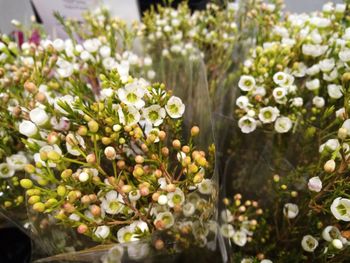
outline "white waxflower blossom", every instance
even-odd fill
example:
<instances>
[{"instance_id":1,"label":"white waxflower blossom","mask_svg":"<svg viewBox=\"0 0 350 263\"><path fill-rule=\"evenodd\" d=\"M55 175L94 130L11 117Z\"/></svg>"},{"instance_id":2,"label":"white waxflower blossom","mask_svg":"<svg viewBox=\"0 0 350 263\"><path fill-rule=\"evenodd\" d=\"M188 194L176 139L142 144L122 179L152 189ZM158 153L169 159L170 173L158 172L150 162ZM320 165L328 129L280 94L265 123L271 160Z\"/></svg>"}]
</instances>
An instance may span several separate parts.
<instances>
[{"instance_id":1,"label":"white waxflower blossom","mask_svg":"<svg viewBox=\"0 0 350 263\"><path fill-rule=\"evenodd\" d=\"M283 99L287 94L287 89L283 87L278 87L273 90L273 94L274 98L276 101L279 100Z\"/></svg>"},{"instance_id":2,"label":"white waxflower blossom","mask_svg":"<svg viewBox=\"0 0 350 263\"><path fill-rule=\"evenodd\" d=\"M223 236L227 238L233 238L233 237L235 233L235 231L232 225L230 224L222 224L220 228L220 231L222 235Z\"/></svg>"},{"instance_id":3,"label":"white waxflower blossom","mask_svg":"<svg viewBox=\"0 0 350 263\"><path fill-rule=\"evenodd\" d=\"M185 200L185 196L183 192L180 188L175 188L177 189L173 192L168 193L167 196L168 201L167 203L169 207L173 207L179 205L181 206L184 202Z\"/></svg>"},{"instance_id":4,"label":"white waxflower blossom","mask_svg":"<svg viewBox=\"0 0 350 263\"><path fill-rule=\"evenodd\" d=\"M120 228L117 233L117 237L119 242L122 243L130 242L135 241L139 240L138 239L134 233L133 229L129 226L125 226L125 227Z\"/></svg>"},{"instance_id":5,"label":"white waxflower blossom","mask_svg":"<svg viewBox=\"0 0 350 263\"><path fill-rule=\"evenodd\" d=\"M110 228L107 226L101 226L97 227L95 231L94 232L94 233L97 237L101 239L105 239L109 236L110 232Z\"/></svg>"},{"instance_id":6,"label":"white waxflower blossom","mask_svg":"<svg viewBox=\"0 0 350 263\"><path fill-rule=\"evenodd\" d=\"M145 104L145 103L142 99L145 94L145 89L139 85L135 82L128 84L123 88L117 90L117 94L120 100L127 105L133 106L137 108L137 109L141 109Z\"/></svg>"},{"instance_id":7,"label":"white waxflower blossom","mask_svg":"<svg viewBox=\"0 0 350 263\"><path fill-rule=\"evenodd\" d=\"M287 80L287 74L283 72L278 72L273 75L273 80L275 83L276 84L280 86L284 85L284 84Z\"/></svg>"},{"instance_id":8,"label":"white waxflower blossom","mask_svg":"<svg viewBox=\"0 0 350 263\"><path fill-rule=\"evenodd\" d=\"M111 214L112 215L120 213L123 210L124 206L124 201L122 196L117 192L113 190L111 190L102 198L101 199L101 206L107 214Z\"/></svg>"},{"instance_id":9,"label":"white waxflower blossom","mask_svg":"<svg viewBox=\"0 0 350 263\"><path fill-rule=\"evenodd\" d=\"M307 89L311 91L316 90L320 88L320 83L319 79L314 79L309 81L308 82L307 80L305 84Z\"/></svg>"},{"instance_id":10,"label":"white waxflower blossom","mask_svg":"<svg viewBox=\"0 0 350 263\"><path fill-rule=\"evenodd\" d=\"M238 85L241 90L244 91L248 91L252 90L255 86L256 83L254 77L246 75L242 75L240 78Z\"/></svg>"},{"instance_id":11,"label":"white waxflower blossom","mask_svg":"<svg viewBox=\"0 0 350 263\"><path fill-rule=\"evenodd\" d=\"M74 101L74 100L73 96L69 95L66 95L55 99L54 104L54 108L63 114L69 114L60 106L59 105L60 103L67 104L70 106L71 106Z\"/></svg>"},{"instance_id":12,"label":"white waxflower blossom","mask_svg":"<svg viewBox=\"0 0 350 263\"><path fill-rule=\"evenodd\" d=\"M345 62L349 62L350 60L350 49L346 48L348 49L341 50L338 55L341 61Z\"/></svg>"},{"instance_id":13,"label":"white waxflower blossom","mask_svg":"<svg viewBox=\"0 0 350 263\"><path fill-rule=\"evenodd\" d=\"M325 101L323 97L315 96L312 101L314 105L318 108L323 108L325 105Z\"/></svg>"},{"instance_id":14,"label":"white waxflower blossom","mask_svg":"<svg viewBox=\"0 0 350 263\"><path fill-rule=\"evenodd\" d=\"M345 107L341 108L337 110L336 110L335 114L337 118L344 119L345 117L345 108L343 108Z\"/></svg>"},{"instance_id":15,"label":"white waxflower blossom","mask_svg":"<svg viewBox=\"0 0 350 263\"><path fill-rule=\"evenodd\" d=\"M55 39L52 43L53 47L57 50L56 51L60 52L64 50L65 48L65 44L63 40L61 39Z\"/></svg>"},{"instance_id":16,"label":"white waxflower blossom","mask_svg":"<svg viewBox=\"0 0 350 263\"><path fill-rule=\"evenodd\" d=\"M202 181L202 182L198 184L198 190L201 194L205 194L208 195L212 193L213 189L213 185L211 180L209 179L205 179L203 180Z\"/></svg>"},{"instance_id":17,"label":"white waxflower blossom","mask_svg":"<svg viewBox=\"0 0 350 263\"><path fill-rule=\"evenodd\" d=\"M312 16L314 17L311 17L309 21L311 21L309 22L319 28L324 28L328 27L331 23L331 20L327 18L316 16Z\"/></svg>"},{"instance_id":18,"label":"white waxflower blossom","mask_svg":"<svg viewBox=\"0 0 350 263\"><path fill-rule=\"evenodd\" d=\"M247 109L247 108L250 104L249 105L249 100L247 96L241 96L237 98L236 103L237 106L242 109Z\"/></svg>"},{"instance_id":19,"label":"white waxflower blossom","mask_svg":"<svg viewBox=\"0 0 350 263\"><path fill-rule=\"evenodd\" d=\"M318 57L322 55L328 50L328 46L322 45L303 44L302 47L302 52L305 56L306 55L314 57Z\"/></svg>"},{"instance_id":20,"label":"white waxflower blossom","mask_svg":"<svg viewBox=\"0 0 350 263\"><path fill-rule=\"evenodd\" d=\"M121 124L131 126L139 122L141 118L140 112L134 107L132 106L128 106L127 108L126 106L126 110L125 114L121 108L118 109L118 112L119 120Z\"/></svg>"},{"instance_id":21,"label":"white waxflower blossom","mask_svg":"<svg viewBox=\"0 0 350 263\"><path fill-rule=\"evenodd\" d=\"M99 51L100 55L104 58L110 57L111 53L111 48L108 46L104 45L100 47Z\"/></svg>"},{"instance_id":22,"label":"white waxflower blossom","mask_svg":"<svg viewBox=\"0 0 350 263\"><path fill-rule=\"evenodd\" d=\"M335 81L338 77L338 71L336 68L329 73L328 74L326 73L323 74L323 79L326 81L331 82Z\"/></svg>"},{"instance_id":23,"label":"white waxflower blossom","mask_svg":"<svg viewBox=\"0 0 350 263\"><path fill-rule=\"evenodd\" d=\"M311 76L318 74L320 72L320 68L318 64L316 64L312 66L306 70L306 73Z\"/></svg>"},{"instance_id":24,"label":"white waxflower blossom","mask_svg":"<svg viewBox=\"0 0 350 263\"><path fill-rule=\"evenodd\" d=\"M318 245L318 241L312 236L311 235L308 235L304 236L301 242L301 245L303 249L307 252L312 252L316 249Z\"/></svg>"},{"instance_id":25,"label":"white waxflower blossom","mask_svg":"<svg viewBox=\"0 0 350 263\"><path fill-rule=\"evenodd\" d=\"M134 191L130 191L128 195L130 201L134 202L135 201L139 200L141 197L141 195L140 190L132 190Z\"/></svg>"},{"instance_id":26,"label":"white waxflower blossom","mask_svg":"<svg viewBox=\"0 0 350 263\"><path fill-rule=\"evenodd\" d=\"M325 72L329 72L334 68L335 64L335 60L332 58L330 59L326 59L322 60L319 62L319 66L321 70L321 71Z\"/></svg>"},{"instance_id":27,"label":"white waxflower blossom","mask_svg":"<svg viewBox=\"0 0 350 263\"><path fill-rule=\"evenodd\" d=\"M162 212L158 214L157 215L154 223L155 223L156 226L157 221L161 221L163 224L163 229L168 229L173 226L175 222L173 214L170 212Z\"/></svg>"},{"instance_id":28,"label":"white waxflower blossom","mask_svg":"<svg viewBox=\"0 0 350 263\"><path fill-rule=\"evenodd\" d=\"M331 98L336 99L338 99L342 97L343 96L342 87L341 85L331 84L330 83L327 87L328 94Z\"/></svg>"},{"instance_id":29,"label":"white waxflower blossom","mask_svg":"<svg viewBox=\"0 0 350 263\"><path fill-rule=\"evenodd\" d=\"M261 122L266 124L267 123L271 123L275 121L279 115L280 113L278 109L279 108L269 106L267 107L261 108L258 116Z\"/></svg>"},{"instance_id":30,"label":"white waxflower blossom","mask_svg":"<svg viewBox=\"0 0 350 263\"><path fill-rule=\"evenodd\" d=\"M19 132L24 135L28 137L32 137L38 134L38 129L36 125L32 122L30 121L24 120L20 123L19 128Z\"/></svg>"},{"instance_id":31,"label":"white waxflower blossom","mask_svg":"<svg viewBox=\"0 0 350 263\"><path fill-rule=\"evenodd\" d=\"M115 59L111 57L107 57L102 60L102 65L103 65L105 69L109 70L116 69L117 67L117 63ZM126 71L128 72L128 70ZM128 75L128 73L126 74Z\"/></svg>"},{"instance_id":32,"label":"white waxflower blossom","mask_svg":"<svg viewBox=\"0 0 350 263\"><path fill-rule=\"evenodd\" d=\"M41 126L45 124L49 121L49 116L44 109L38 107L36 108L35 108L29 112L30 120L34 123L39 126Z\"/></svg>"},{"instance_id":33,"label":"white waxflower blossom","mask_svg":"<svg viewBox=\"0 0 350 263\"><path fill-rule=\"evenodd\" d=\"M83 42L83 45L86 50L91 53L96 53L99 48L101 44L100 40L99 40L96 38L92 39L88 39Z\"/></svg>"},{"instance_id":34,"label":"white waxflower blossom","mask_svg":"<svg viewBox=\"0 0 350 263\"><path fill-rule=\"evenodd\" d=\"M228 223L233 221L234 219L234 218L230 210L226 209L222 211L221 212L221 218L223 222Z\"/></svg>"},{"instance_id":35,"label":"white waxflower blossom","mask_svg":"<svg viewBox=\"0 0 350 263\"><path fill-rule=\"evenodd\" d=\"M257 123L255 119L251 117L247 116L243 116L243 117L239 119L238 124L239 127L243 133L249 133L253 132L256 128L257 127Z\"/></svg>"},{"instance_id":36,"label":"white waxflower blossom","mask_svg":"<svg viewBox=\"0 0 350 263\"><path fill-rule=\"evenodd\" d=\"M182 211L185 217L189 217L193 215L195 211L195 207L194 204L193 204L189 202L185 204L184 204L182 208Z\"/></svg>"},{"instance_id":37,"label":"white waxflower blossom","mask_svg":"<svg viewBox=\"0 0 350 263\"><path fill-rule=\"evenodd\" d=\"M120 63L116 63L114 66L117 70L122 82L125 83L127 82L129 77L130 63L127 61L123 61Z\"/></svg>"},{"instance_id":38,"label":"white waxflower blossom","mask_svg":"<svg viewBox=\"0 0 350 263\"><path fill-rule=\"evenodd\" d=\"M283 210L284 216L285 216L290 219L294 219L299 213L299 209L297 205L292 203L286 203L284 206Z\"/></svg>"},{"instance_id":39,"label":"white waxflower blossom","mask_svg":"<svg viewBox=\"0 0 350 263\"><path fill-rule=\"evenodd\" d=\"M155 126L158 126L163 123L163 119L165 118L166 114L166 112L164 108L163 108L159 105L152 105L148 107L143 109L142 112L143 112L143 116L146 120L147 121L151 123Z\"/></svg>"},{"instance_id":40,"label":"white waxflower blossom","mask_svg":"<svg viewBox=\"0 0 350 263\"><path fill-rule=\"evenodd\" d=\"M17 153L19 154L14 154L8 157L6 157L6 161L8 165L12 168L17 171L23 170L26 164L30 163L29 162L26 156L23 154Z\"/></svg>"},{"instance_id":41,"label":"white waxflower blossom","mask_svg":"<svg viewBox=\"0 0 350 263\"><path fill-rule=\"evenodd\" d=\"M337 239L341 237L341 234L338 228L334 226L327 226L322 232L322 238L327 241L330 242L335 239Z\"/></svg>"},{"instance_id":42,"label":"white waxflower blossom","mask_svg":"<svg viewBox=\"0 0 350 263\"><path fill-rule=\"evenodd\" d=\"M332 202L331 207L332 208L330 208L333 215L337 220L345 221L349 222L350 220L350 199L339 197Z\"/></svg>"},{"instance_id":43,"label":"white waxflower blossom","mask_svg":"<svg viewBox=\"0 0 350 263\"><path fill-rule=\"evenodd\" d=\"M263 259L263 260L259 262L261 263L273 263L271 260L267 259Z\"/></svg>"},{"instance_id":44,"label":"white waxflower blossom","mask_svg":"<svg viewBox=\"0 0 350 263\"><path fill-rule=\"evenodd\" d=\"M320 145L319 150L320 154L321 153L326 149L332 152L336 150L336 149L341 146L340 145L339 141L336 139L331 139L327 140L324 144Z\"/></svg>"},{"instance_id":45,"label":"white waxflower blossom","mask_svg":"<svg viewBox=\"0 0 350 263\"><path fill-rule=\"evenodd\" d=\"M274 126L275 130L279 133L287 133L292 127L292 121L287 117L280 117L276 119Z\"/></svg>"},{"instance_id":46,"label":"white waxflower blossom","mask_svg":"<svg viewBox=\"0 0 350 263\"><path fill-rule=\"evenodd\" d=\"M301 97L296 97L292 99L291 100L291 105L295 107L302 107L303 105L303 98Z\"/></svg>"},{"instance_id":47,"label":"white waxflower blossom","mask_svg":"<svg viewBox=\"0 0 350 263\"><path fill-rule=\"evenodd\" d=\"M145 57L144 61L144 65L147 66L151 66L153 62L152 63L152 58L150 57Z\"/></svg>"},{"instance_id":48,"label":"white waxflower blossom","mask_svg":"<svg viewBox=\"0 0 350 263\"><path fill-rule=\"evenodd\" d=\"M252 90L252 95L255 96L260 96L264 97L266 94L266 89L264 87L260 86L256 87Z\"/></svg>"},{"instance_id":49,"label":"white waxflower blossom","mask_svg":"<svg viewBox=\"0 0 350 263\"><path fill-rule=\"evenodd\" d=\"M0 178L9 178L13 176L14 176L15 173L15 169L12 167L7 163L1 163L0 166Z\"/></svg>"},{"instance_id":50,"label":"white waxflower blossom","mask_svg":"<svg viewBox=\"0 0 350 263\"><path fill-rule=\"evenodd\" d=\"M167 196L165 195L161 195L159 196L157 201L159 205L163 205L167 204L168 200Z\"/></svg>"},{"instance_id":51,"label":"white waxflower blossom","mask_svg":"<svg viewBox=\"0 0 350 263\"><path fill-rule=\"evenodd\" d=\"M245 246L245 243L246 245L248 238L247 240L247 235L245 231L241 231L241 230L239 231L235 231L235 233L233 235L232 239L235 244L241 247Z\"/></svg>"},{"instance_id":52,"label":"white waxflower blossom","mask_svg":"<svg viewBox=\"0 0 350 263\"><path fill-rule=\"evenodd\" d=\"M58 67L57 70L58 75L62 78L67 78L71 76L73 74L74 70L74 65L72 63L60 58L59 58L56 63Z\"/></svg>"},{"instance_id":53,"label":"white waxflower blossom","mask_svg":"<svg viewBox=\"0 0 350 263\"><path fill-rule=\"evenodd\" d=\"M335 7L335 12L338 13L344 13L346 9L346 4L337 3Z\"/></svg>"},{"instance_id":54,"label":"white waxflower blossom","mask_svg":"<svg viewBox=\"0 0 350 263\"><path fill-rule=\"evenodd\" d=\"M78 134L69 133L67 136L68 136L72 139L74 143L73 145L67 141L66 146L68 154L69 153L72 155L76 156L80 156L81 155L81 151L79 151L80 148L85 149L85 142L83 138L83 137Z\"/></svg>"},{"instance_id":55,"label":"white waxflower blossom","mask_svg":"<svg viewBox=\"0 0 350 263\"><path fill-rule=\"evenodd\" d=\"M311 178L310 178L308 182L308 187L310 191L319 192L322 190L322 182L318 176L316 176Z\"/></svg>"},{"instance_id":56,"label":"white waxflower blossom","mask_svg":"<svg viewBox=\"0 0 350 263\"><path fill-rule=\"evenodd\" d=\"M345 128L347 131L348 136L350 136L350 119L348 119L344 121L342 125L342 128Z\"/></svg>"},{"instance_id":57,"label":"white waxflower blossom","mask_svg":"<svg viewBox=\"0 0 350 263\"><path fill-rule=\"evenodd\" d=\"M165 106L166 111L170 117L175 119L177 118L181 118L183 115L185 111L185 106L180 98L175 96L172 96L168 101L166 105Z\"/></svg>"}]
</instances>

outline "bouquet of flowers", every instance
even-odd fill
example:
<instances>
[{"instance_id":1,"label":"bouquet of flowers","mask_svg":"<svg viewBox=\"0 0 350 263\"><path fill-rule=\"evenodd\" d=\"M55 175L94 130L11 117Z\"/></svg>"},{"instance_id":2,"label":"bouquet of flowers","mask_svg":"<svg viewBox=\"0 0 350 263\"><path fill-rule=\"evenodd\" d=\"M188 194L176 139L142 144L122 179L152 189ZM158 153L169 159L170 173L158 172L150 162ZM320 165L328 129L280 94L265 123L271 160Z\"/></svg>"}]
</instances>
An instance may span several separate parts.
<instances>
[{"instance_id":1,"label":"bouquet of flowers","mask_svg":"<svg viewBox=\"0 0 350 263\"><path fill-rule=\"evenodd\" d=\"M236 98L235 118L239 131L235 130L236 137L232 142L233 149L227 163L226 173L231 172L231 191L242 192L257 201L263 209L260 220L256 226L252 242L247 244L234 255L234 259L246 262L267 258L279 262L294 262L302 260L316 262L346 262L349 257L349 244L347 208L349 186L348 181L348 98L349 88L348 57L348 4L336 4L328 3L323 7L323 11L310 14L291 14L282 19L266 37L265 42L253 49L249 58L245 61L238 84L240 96ZM235 234L240 233L237 226L234 230L224 225L226 234L236 246ZM228 213L223 216L223 221L234 222L234 218ZM229 211L235 208L234 202Z\"/></svg>"}]
</instances>

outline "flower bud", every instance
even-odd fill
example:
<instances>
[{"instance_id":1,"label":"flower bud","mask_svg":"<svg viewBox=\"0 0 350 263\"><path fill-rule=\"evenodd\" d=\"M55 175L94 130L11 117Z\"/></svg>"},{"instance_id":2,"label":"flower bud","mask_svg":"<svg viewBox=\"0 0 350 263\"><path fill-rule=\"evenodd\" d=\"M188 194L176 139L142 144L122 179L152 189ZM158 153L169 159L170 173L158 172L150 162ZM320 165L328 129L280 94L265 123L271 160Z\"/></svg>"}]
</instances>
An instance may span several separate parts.
<instances>
[{"instance_id":1,"label":"flower bud","mask_svg":"<svg viewBox=\"0 0 350 263\"><path fill-rule=\"evenodd\" d=\"M33 205L33 210L37 211L38 212L43 212L45 209L45 205L42 203L40 202L38 202Z\"/></svg>"},{"instance_id":2,"label":"flower bud","mask_svg":"<svg viewBox=\"0 0 350 263\"><path fill-rule=\"evenodd\" d=\"M86 162L90 164L92 164L96 162L96 155L93 153L89 154L88 154L86 158Z\"/></svg>"},{"instance_id":3,"label":"flower bud","mask_svg":"<svg viewBox=\"0 0 350 263\"><path fill-rule=\"evenodd\" d=\"M159 131L158 136L161 141L163 141L166 137L166 133L163 131Z\"/></svg>"},{"instance_id":4,"label":"flower bud","mask_svg":"<svg viewBox=\"0 0 350 263\"><path fill-rule=\"evenodd\" d=\"M176 139L176 140L173 141L172 144L175 149L180 149L181 147L181 142L180 141Z\"/></svg>"},{"instance_id":5,"label":"flower bud","mask_svg":"<svg viewBox=\"0 0 350 263\"><path fill-rule=\"evenodd\" d=\"M156 249L157 250L162 250L164 248L164 244L165 245L163 240L159 239L157 239L154 244L154 246Z\"/></svg>"},{"instance_id":6,"label":"flower bud","mask_svg":"<svg viewBox=\"0 0 350 263\"><path fill-rule=\"evenodd\" d=\"M86 205L90 203L91 201L89 195L85 195L81 197L81 203L85 204Z\"/></svg>"},{"instance_id":7,"label":"flower bud","mask_svg":"<svg viewBox=\"0 0 350 263\"><path fill-rule=\"evenodd\" d=\"M61 155L55 151L52 151L48 152L47 156L49 160L54 161L52 162L57 162L61 159Z\"/></svg>"},{"instance_id":8,"label":"flower bud","mask_svg":"<svg viewBox=\"0 0 350 263\"><path fill-rule=\"evenodd\" d=\"M93 133L96 133L99 129L99 124L94 120L90 120L88 123L89 130Z\"/></svg>"},{"instance_id":9,"label":"flower bud","mask_svg":"<svg viewBox=\"0 0 350 263\"><path fill-rule=\"evenodd\" d=\"M149 192L149 187L145 186L144 186L140 188L140 192L141 196L145 196L149 195L150 191Z\"/></svg>"},{"instance_id":10,"label":"flower bud","mask_svg":"<svg viewBox=\"0 0 350 263\"><path fill-rule=\"evenodd\" d=\"M346 128L342 127L338 130L338 138L342 140L345 140L347 138L348 130Z\"/></svg>"},{"instance_id":11,"label":"flower bud","mask_svg":"<svg viewBox=\"0 0 350 263\"><path fill-rule=\"evenodd\" d=\"M118 160L117 163L117 167L122 170L123 169L125 168L125 161L123 160Z\"/></svg>"},{"instance_id":12,"label":"flower bud","mask_svg":"<svg viewBox=\"0 0 350 263\"><path fill-rule=\"evenodd\" d=\"M144 172L143 168L138 166L138 167L135 168L133 174L135 177L139 177L143 175L144 173Z\"/></svg>"},{"instance_id":13,"label":"flower bud","mask_svg":"<svg viewBox=\"0 0 350 263\"><path fill-rule=\"evenodd\" d=\"M81 234L83 234L87 232L88 230L88 229L87 225L83 224L80 224L77 229L77 232Z\"/></svg>"},{"instance_id":14,"label":"flower bud","mask_svg":"<svg viewBox=\"0 0 350 263\"><path fill-rule=\"evenodd\" d=\"M132 190L132 186L130 185L123 185L121 189L123 193L128 193Z\"/></svg>"},{"instance_id":15,"label":"flower bud","mask_svg":"<svg viewBox=\"0 0 350 263\"><path fill-rule=\"evenodd\" d=\"M199 127L197 126L193 126L191 129L191 136L194 137L198 135L200 131Z\"/></svg>"},{"instance_id":16,"label":"flower bud","mask_svg":"<svg viewBox=\"0 0 350 263\"><path fill-rule=\"evenodd\" d=\"M29 164L26 164L24 168L25 172L29 173L30 174L34 173L36 169L33 165Z\"/></svg>"},{"instance_id":17,"label":"flower bud","mask_svg":"<svg viewBox=\"0 0 350 263\"><path fill-rule=\"evenodd\" d=\"M324 166L324 170L328 173L333 173L335 170L336 164L334 160L332 159L331 159L327 161Z\"/></svg>"},{"instance_id":18,"label":"flower bud","mask_svg":"<svg viewBox=\"0 0 350 263\"><path fill-rule=\"evenodd\" d=\"M61 174L61 178L65 180L66 179L67 179L72 175L73 171L71 169L68 169L64 170Z\"/></svg>"},{"instance_id":19,"label":"flower bud","mask_svg":"<svg viewBox=\"0 0 350 263\"><path fill-rule=\"evenodd\" d=\"M88 181L90 176L89 175L88 173L84 172L83 172L79 174L79 180L80 182L84 182Z\"/></svg>"},{"instance_id":20,"label":"flower bud","mask_svg":"<svg viewBox=\"0 0 350 263\"><path fill-rule=\"evenodd\" d=\"M169 149L166 147L162 147L161 150L162 155L165 157L167 157L169 154Z\"/></svg>"},{"instance_id":21,"label":"flower bud","mask_svg":"<svg viewBox=\"0 0 350 263\"><path fill-rule=\"evenodd\" d=\"M57 132L52 131L52 132L49 133L47 138L47 142L51 145L57 144L59 141L59 137Z\"/></svg>"},{"instance_id":22,"label":"flower bud","mask_svg":"<svg viewBox=\"0 0 350 263\"><path fill-rule=\"evenodd\" d=\"M337 249L340 250L343 248L343 244L341 240L337 239L334 239L332 242L332 246Z\"/></svg>"},{"instance_id":23,"label":"flower bud","mask_svg":"<svg viewBox=\"0 0 350 263\"><path fill-rule=\"evenodd\" d=\"M139 164L142 164L144 162L144 158L140 155L137 155L135 158L135 162Z\"/></svg>"},{"instance_id":24,"label":"flower bud","mask_svg":"<svg viewBox=\"0 0 350 263\"><path fill-rule=\"evenodd\" d=\"M27 189L32 188L33 184L31 180L29 179L23 179L20 181L20 185L23 186L21 187Z\"/></svg>"},{"instance_id":25,"label":"flower bud","mask_svg":"<svg viewBox=\"0 0 350 263\"><path fill-rule=\"evenodd\" d=\"M166 195L160 195L158 198L157 202L159 203L157 204L163 205L167 204L168 200L168 199Z\"/></svg>"},{"instance_id":26,"label":"flower bud","mask_svg":"<svg viewBox=\"0 0 350 263\"><path fill-rule=\"evenodd\" d=\"M35 196L31 196L28 200L28 202L30 205L34 205L36 203L40 202L41 198L40 200L40 196L34 195Z\"/></svg>"},{"instance_id":27,"label":"flower bud","mask_svg":"<svg viewBox=\"0 0 350 263\"><path fill-rule=\"evenodd\" d=\"M97 217L101 215L101 209L100 207L96 205L92 205L90 208L90 211L94 217Z\"/></svg>"},{"instance_id":28,"label":"flower bud","mask_svg":"<svg viewBox=\"0 0 350 263\"><path fill-rule=\"evenodd\" d=\"M88 128L87 130L86 126L80 126L78 129L77 133L81 136L86 136L88 132Z\"/></svg>"},{"instance_id":29,"label":"flower bud","mask_svg":"<svg viewBox=\"0 0 350 263\"><path fill-rule=\"evenodd\" d=\"M24 85L24 89L28 91L30 93L36 93L37 91L37 86L32 82L25 82Z\"/></svg>"},{"instance_id":30,"label":"flower bud","mask_svg":"<svg viewBox=\"0 0 350 263\"><path fill-rule=\"evenodd\" d=\"M57 187L57 194L60 196L64 196L66 193L66 187L62 185L61 185Z\"/></svg>"},{"instance_id":31,"label":"flower bud","mask_svg":"<svg viewBox=\"0 0 350 263\"><path fill-rule=\"evenodd\" d=\"M112 160L114 160L116 157L116 152L114 148L110 146L109 146L105 148L104 153L107 159Z\"/></svg>"},{"instance_id":32,"label":"flower bud","mask_svg":"<svg viewBox=\"0 0 350 263\"><path fill-rule=\"evenodd\" d=\"M170 192L174 192L176 189L176 185L175 184L171 184L171 183L166 186L166 191L170 193Z\"/></svg>"}]
</instances>

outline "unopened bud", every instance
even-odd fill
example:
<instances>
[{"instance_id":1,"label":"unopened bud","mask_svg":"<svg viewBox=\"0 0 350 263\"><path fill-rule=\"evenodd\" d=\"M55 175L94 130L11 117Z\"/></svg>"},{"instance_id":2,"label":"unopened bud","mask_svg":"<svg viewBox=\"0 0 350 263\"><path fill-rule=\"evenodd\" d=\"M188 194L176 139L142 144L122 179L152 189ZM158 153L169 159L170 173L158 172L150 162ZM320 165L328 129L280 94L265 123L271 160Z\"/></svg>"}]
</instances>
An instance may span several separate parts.
<instances>
[{"instance_id":1,"label":"unopened bud","mask_svg":"<svg viewBox=\"0 0 350 263\"><path fill-rule=\"evenodd\" d=\"M325 172L330 173L334 172L335 170L336 164L334 160L332 159L328 160L324 165L324 168Z\"/></svg>"}]
</instances>

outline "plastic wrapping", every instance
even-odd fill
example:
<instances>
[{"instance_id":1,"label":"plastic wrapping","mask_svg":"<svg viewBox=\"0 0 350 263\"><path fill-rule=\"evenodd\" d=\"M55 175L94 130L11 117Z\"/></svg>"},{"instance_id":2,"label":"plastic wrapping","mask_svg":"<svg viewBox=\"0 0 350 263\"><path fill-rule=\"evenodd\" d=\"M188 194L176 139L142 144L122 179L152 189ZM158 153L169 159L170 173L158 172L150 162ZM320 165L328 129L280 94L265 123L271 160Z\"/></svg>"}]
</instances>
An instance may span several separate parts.
<instances>
[{"instance_id":1,"label":"plastic wrapping","mask_svg":"<svg viewBox=\"0 0 350 263\"><path fill-rule=\"evenodd\" d=\"M175 218L174 227L166 231L154 231L149 241L140 239L139 243L126 243L122 245L129 254L129 259L124 257L121 262L129 262L137 260L142 262L146 257L150 261L154 256L159 261L163 260L167 262L169 258L181 258L181 252L197 255L206 255L210 250L212 255L218 253L216 216L217 212L217 178L214 166L210 166L205 177L208 181L210 193L193 192L186 197L196 211L189 222L183 215ZM168 89L172 90L174 95L181 98L186 108L183 122L176 129L181 131L180 135L185 143L189 138L191 144L196 144L196 149L207 151L207 157L210 162L214 161L214 149L212 145L213 141L209 97L207 91L206 78L203 63L200 59L195 61L189 61L181 60L177 62L173 61L169 64L163 60L158 66L155 62L153 66L160 81L164 81ZM89 238L77 233L75 229L66 225L60 225L56 218L57 214L47 215L34 212L30 206L28 210L32 226L34 244L33 257L38 258L64 253L55 257L50 257L41 261L70 260L81 261L104 260L114 262L115 252L118 248L111 249L114 245L95 247L98 243ZM200 128L199 136L194 138L191 128L194 124ZM43 188L51 191L51 187L56 188L58 184L44 184ZM169 126L169 140L178 135ZM176 159L183 158L175 155L170 157L175 160L168 160L170 164L178 162ZM164 248L153 249L160 238ZM41 177L36 170L37 177L32 175L27 178L35 180ZM100 84L109 80L99 76ZM64 104L55 104L55 108L64 106ZM197 251L191 252L194 247L198 247ZM176 64L179 70L173 70ZM100 96L105 94L102 88ZM56 173L54 167L49 169ZM28 196L29 203L33 198ZM80 77L85 76L83 70ZM90 101L95 99L85 97ZM32 147L31 141L27 146ZM35 152L36 146L31 149ZM68 251L80 251L70 253Z\"/></svg>"}]
</instances>

